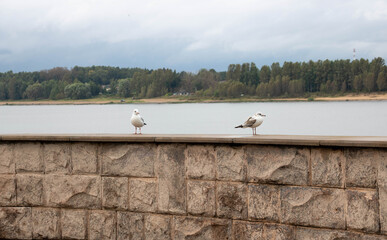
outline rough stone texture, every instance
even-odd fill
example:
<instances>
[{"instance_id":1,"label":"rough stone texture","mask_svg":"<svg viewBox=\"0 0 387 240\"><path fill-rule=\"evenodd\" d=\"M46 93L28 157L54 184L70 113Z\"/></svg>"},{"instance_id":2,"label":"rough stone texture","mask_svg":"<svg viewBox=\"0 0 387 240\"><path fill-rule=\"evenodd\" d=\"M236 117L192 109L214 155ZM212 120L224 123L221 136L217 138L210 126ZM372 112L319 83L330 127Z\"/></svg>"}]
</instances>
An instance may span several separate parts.
<instances>
[{"instance_id":1,"label":"rough stone texture","mask_svg":"<svg viewBox=\"0 0 387 240\"><path fill-rule=\"evenodd\" d=\"M17 185L17 204L21 206L42 206L44 202L43 182L44 176L45 175L29 174L18 174L16 175Z\"/></svg>"},{"instance_id":2,"label":"rough stone texture","mask_svg":"<svg viewBox=\"0 0 387 240\"><path fill-rule=\"evenodd\" d=\"M87 143L75 143L71 145L72 165L72 170L73 174L76 173L99 173L99 166L97 156L97 144Z\"/></svg>"},{"instance_id":3,"label":"rough stone texture","mask_svg":"<svg viewBox=\"0 0 387 240\"><path fill-rule=\"evenodd\" d=\"M120 240L128 240L126 239L135 240L140 240L144 239L144 218L143 214L139 213L123 212L118 211L120 212L117 212L117 239Z\"/></svg>"},{"instance_id":4,"label":"rough stone texture","mask_svg":"<svg viewBox=\"0 0 387 240\"><path fill-rule=\"evenodd\" d=\"M129 176L138 177L154 177L154 163L156 156L156 145L146 144L103 144L101 150L100 154L102 158L102 174L105 175Z\"/></svg>"},{"instance_id":5,"label":"rough stone texture","mask_svg":"<svg viewBox=\"0 0 387 240\"><path fill-rule=\"evenodd\" d=\"M201 145L187 145L186 156L186 174L188 178L196 179L211 180L215 179L216 160L215 155L215 151L214 146L206 145L205 146Z\"/></svg>"},{"instance_id":6,"label":"rough stone texture","mask_svg":"<svg viewBox=\"0 0 387 240\"><path fill-rule=\"evenodd\" d=\"M234 221L233 226L233 240L262 240L264 239L263 230L263 223L255 223L238 221Z\"/></svg>"},{"instance_id":7,"label":"rough stone texture","mask_svg":"<svg viewBox=\"0 0 387 240\"><path fill-rule=\"evenodd\" d=\"M129 196L129 206L131 211L154 212L156 212L157 208L157 181L154 179L135 179L131 178L129 182L130 189Z\"/></svg>"},{"instance_id":8,"label":"rough stone texture","mask_svg":"<svg viewBox=\"0 0 387 240\"><path fill-rule=\"evenodd\" d=\"M213 219L206 218L186 217L178 217L174 216L174 240L194 239L217 240L225 240L230 239L231 231L231 221L227 220Z\"/></svg>"},{"instance_id":9,"label":"rough stone texture","mask_svg":"<svg viewBox=\"0 0 387 240\"><path fill-rule=\"evenodd\" d=\"M76 175L72 176L62 175L45 175L46 200L47 206L60 207L88 208L99 208L101 205L101 195L100 191L101 187L101 178L96 176L84 176Z\"/></svg>"},{"instance_id":10,"label":"rough stone texture","mask_svg":"<svg viewBox=\"0 0 387 240\"><path fill-rule=\"evenodd\" d=\"M16 205L16 190L15 177L11 175L0 175L0 206L12 206Z\"/></svg>"},{"instance_id":11,"label":"rough stone texture","mask_svg":"<svg viewBox=\"0 0 387 240\"><path fill-rule=\"evenodd\" d=\"M158 210L162 212L177 213L186 213L186 188L185 173L184 164L185 156L184 152L185 148L185 145L167 144L161 144L158 149L157 162L156 166L158 179L159 183L158 188Z\"/></svg>"},{"instance_id":12,"label":"rough stone texture","mask_svg":"<svg viewBox=\"0 0 387 240\"><path fill-rule=\"evenodd\" d=\"M228 183L218 182L216 192L217 200L216 206L217 208L217 216L235 219L247 219L248 212L247 199L247 185L240 183Z\"/></svg>"},{"instance_id":13,"label":"rough stone texture","mask_svg":"<svg viewBox=\"0 0 387 240\"><path fill-rule=\"evenodd\" d=\"M19 207L7 207L1 208L0 206L0 239L31 239L32 237L31 208Z\"/></svg>"},{"instance_id":14,"label":"rough stone texture","mask_svg":"<svg viewBox=\"0 0 387 240\"><path fill-rule=\"evenodd\" d=\"M187 212L193 215L214 216L216 208L215 207L215 182L211 181L188 181L187 186Z\"/></svg>"},{"instance_id":15,"label":"rough stone texture","mask_svg":"<svg viewBox=\"0 0 387 240\"><path fill-rule=\"evenodd\" d=\"M346 187L359 187L374 188L376 187L377 173L377 161L379 158L379 152L375 150L371 149L358 149L348 149L345 151L346 159Z\"/></svg>"},{"instance_id":16,"label":"rough stone texture","mask_svg":"<svg viewBox=\"0 0 387 240\"><path fill-rule=\"evenodd\" d=\"M245 181L246 178L247 166L244 156L244 149L241 147L235 147L235 148L228 146L221 146L216 148L217 158L217 180L240 181Z\"/></svg>"},{"instance_id":17,"label":"rough stone texture","mask_svg":"<svg viewBox=\"0 0 387 240\"><path fill-rule=\"evenodd\" d=\"M97 240L102 239L116 239L116 213L113 211L104 211L98 210L100 211L92 211L89 216L89 221L88 232L89 230L88 238Z\"/></svg>"},{"instance_id":18,"label":"rough stone texture","mask_svg":"<svg viewBox=\"0 0 387 240\"><path fill-rule=\"evenodd\" d=\"M0 144L0 174L3 173L15 173L15 166L13 154L13 149L14 145L12 144Z\"/></svg>"},{"instance_id":19,"label":"rough stone texture","mask_svg":"<svg viewBox=\"0 0 387 240\"><path fill-rule=\"evenodd\" d=\"M105 143L74 144L69 142L55 142L50 140L40 143L25 142L0 144L0 239L194 239L320 239L387 240L387 149L380 148L302 147L251 145L170 144L150 143L145 144ZM85 158L78 158L73 166L72 151L82 153ZM96 158L87 158L87 154Z\"/></svg>"},{"instance_id":20,"label":"rough stone texture","mask_svg":"<svg viewBox=\"0 0 387 240\"><path fill-rule=\"evenodd\" d=\"M348 203L347 210L347 229L353 229L360 230L364 232L379 232L379 212L378 195L375 190L362 190L355 191L347 190L347 199Z\"/></svg>"},{"instance_id":21,"label":"rough stone texture","mask_svg":"<svg viewBox=\"0 0 387 240\"><path fill-rule=\"evenodd\" d=\"M59 144L47 143L43 145L43 155L45 166L45 173L68 174L70 174L70 167L71 157L70 144Z\"/></svg>"},{"instance_id":22,"label":"rough stone texture","mask_svg":"<svg viewBox=\"0 0 387 240\"><path fill-rule=\"evenodd\" d=\"M341 149L321 148L312 148L311 153L311 175L312 185L319 186L340 187L344 187L344 176L343 172L345 165L345 157L343 152Z\"/></svg>"},{"instance_id":23,"label":"rough stone texture","mask_svg":"<svg viewBox=\"0 0 387 240\"><path fill-rule=\"evenodd\" d=\"M311 228L297 227L295 236L296 235L295 239L318 240L364 240L368 238L361 238L360 234L346 231L342 231L325 229L319 229Z\"/></svg>"},{"instance_id":24,"label":"rough stone texture","mask_svg":"<svg viewBox=\"0 0 387 240\"><path fill-rule=\"evenodd\" d=\"M386 148L383 152L382 150L380 154L380 159L378 165L378 172L377 183L379 192L380 216L380 229L382 233L387 235L387 152Z\"/></svg>"},{"instance_id":25,"label":"rough stone texture","mask_svg":"<svg viewBox=\"0 0 387 240\"><path fill-rule=\"evenodd\" d=\"M60 232L59 227L60 223L59 219L60 215L60 210L58 209L42 208L32 208L32 216L33 234L33 238L36 239L59 239L60 237Z\"/></svg>"},{"instance_id":26,"label":"rough stone texture","mask_svg":"<svg viewBox=\"0 0 387 240\"><path fill-rule=\"evenodd\" d=\"M246 146L246 156L248 164L247 173L248 181L252 182L265 183L293 184L298 185L306 185L308 178L308 163L310 156L310 151L306 148L283 147L261 146L253 146Z\"/></svg>"},{"instance_id":27,"label":"rough stone texture","mask_svg":"<svg viewBox=\"0 0 387 240\"><path fill-rule=\"evenodd\" d=\"M298 225L345 229L345 220L344 211L346 203L345 193L344 190L338 189L310 188L306 187L281 187L280 193L281 201L281 222Z\"/></svg>"},{"instance_id":28,"label":"rough stone texture","mask_svg":"<svg viewBox=\"0 0 387 240\"><path fill-rule=\"evenodd\" d=\"M81 210L63 209L61 213L61 226L62 238L67 239L85 239L86 237L87 221L86 212L85 210Z\"/></svg>"},{"instance_id":29,"label":"rough stone texture","mask_svg":"<svg viewBox=\"0 0 387 240\"><path fill-rule=\"evenodd\" d=\"M264 228L265 239L287 240L295 240L298 238L294 238L294 231L295 231L293 226L284 225L274 224L266 224L265 223Z\"/></svg>"},{"instance_id":30,"label":"rough stone texture","mask_svg":"<svg viewBox=\"0 0 387 240\"><path fill-rule=\"evenodd\" d=\"M172 239L171 234L171 217L169 216L155 215L149 215L145 216L145 239L154 240L168 240Z\"/></svg>"},{"instance_id":31,"label":"rough stone texture","mask_svg":"<svg viewBox=\"0 0 387 240\"><path fill-rule=\"evenodd\" d=\"M128 209L128 202L129 190L128 192L129 183L128 178L122 177L102 177L102 187L103 185L102 203L103 207L107 208L120 209Z\"/></svg>"},{"instance_id":32,"label":"rough stone texture","mask_svg":"<svg viewBox=\"0 0 387 240\"><path fill-rule=\"evenodd\" d=\"M17 143L16 145L15 143L14 157L15 155L16 171L19 172L44 172L44 164L42 156L42 145L39 143Z\"/></svg>"},{"instance_id":33,"label":"rough stone texture","mask_svg":"<svg viewBox=\"0 0 387 240\"><path fill-rule=\"evenodd\" d=\"M279 218L280 200L279 198L280 194L279 187L271 185L254 185L248 185L248 213L249 219L266 220L270 221L279 222Z\"/></svg>"},{"instance_id":34,"label":"rough stone texture","mask_svg":"<svg viewBox=\"0 0 387 240\"><path fill-rule=\"evenodd\" d=\"M387 235L387 185L385 185L380 187L379 188L379 195L380 213L380 223L381 231L382 233Z\"/></svg>"}]
</instances>

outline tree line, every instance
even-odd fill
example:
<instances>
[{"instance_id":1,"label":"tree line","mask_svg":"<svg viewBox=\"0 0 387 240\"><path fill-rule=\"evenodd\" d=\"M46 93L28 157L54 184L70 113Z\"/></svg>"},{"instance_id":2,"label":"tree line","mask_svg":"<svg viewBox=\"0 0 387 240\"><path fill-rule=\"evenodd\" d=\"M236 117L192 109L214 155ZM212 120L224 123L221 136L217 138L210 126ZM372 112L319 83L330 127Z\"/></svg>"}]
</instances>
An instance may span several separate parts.
<instances>
[{"instance_id":1,"label":"tree line","mask_svg":"<svg viewBox=\"0 0 387 240\"><path fill-rule=\"evenodd\" d=\"M255 63L229 64L227 71L217 72L213 69L202 69L196 73L186 72L179 72L169 69L160 69L152 70L137 68L125 68L102 66L81 67L77 66L70 69L61 67L40 71L15 73L11 71L0 73L0 100L39 99L84 99L102 95L126 98L130 97L137 98L149 98L173 95L194 95L199 97L220 98L238 98L242 96L252 96L261 98L284 97L305 97L313 93L330 95L353 92L353 93L387 91L387 67L383 58L379 57L370 61L366 59L352 60L323 60L304 62L285 62L281 65L277 62L258 68Z\"/></svg>"}]
</instances>

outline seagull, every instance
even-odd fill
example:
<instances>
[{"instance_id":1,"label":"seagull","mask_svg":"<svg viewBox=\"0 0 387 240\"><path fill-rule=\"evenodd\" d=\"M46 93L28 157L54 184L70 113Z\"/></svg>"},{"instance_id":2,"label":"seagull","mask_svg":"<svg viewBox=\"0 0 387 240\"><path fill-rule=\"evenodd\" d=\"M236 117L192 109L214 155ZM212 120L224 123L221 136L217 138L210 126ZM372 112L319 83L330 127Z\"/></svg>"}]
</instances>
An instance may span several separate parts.
<instances>
[{"instance_id":1,"label":"seagull","mask_svg":"<svg viewBox=\"0 0 387 240\"><path fill-rule=\"evenodd\" d=\"M251 129L252 127L253 135L256 135L256 128L262 124L264 119L264 117L266 117L267 116L259 112L258 112L252 116L248 118L246 122L240 125L235 127L236 128L245 128L250 127Z\"/></svg>"},{"instance_id":2,"label":"seagull","mask_svg":"<svg viewBox=\"0 0 387 240\"><path fill-rule=\"evenodd\" d=\"M132 115L131 119L131 123L135 128L135 133L133 134L137 134L137 128L139 128L139 134L141 134L141 129L144 125L148 125L143 121L145 120L141 117L139 112L138 109L134 109Z\"/></svg>"}]
</instances>

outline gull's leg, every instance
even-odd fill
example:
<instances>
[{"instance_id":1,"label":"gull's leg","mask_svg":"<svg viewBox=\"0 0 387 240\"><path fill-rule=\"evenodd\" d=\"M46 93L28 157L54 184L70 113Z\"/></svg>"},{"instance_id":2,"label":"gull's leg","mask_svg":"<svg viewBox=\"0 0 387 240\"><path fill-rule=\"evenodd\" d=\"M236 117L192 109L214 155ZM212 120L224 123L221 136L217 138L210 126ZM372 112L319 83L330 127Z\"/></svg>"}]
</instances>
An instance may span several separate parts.
<instances>
[{"instance_id":1,"label":"gull's leg","mask_svg":"<svg viewBox=\"0 0 387 240\"><path fill-rule=\"evenodd\" d=\"M137 134L137 127L135 127L135 133L133 134Z\"/></svg>"},{"instance_id":2,"label":"gull's leg","mask_svg":"<svg viewBox=\"0 0 387 240\"><path fill-rule=\"evenodd\" d=\"M252 128L252 133L254 136L254 128Z\"/></svg>"},{"instance_id":3,"label":"gull's leg","mask_svg":"<svg viewBox=\"0 0 387 240\"><path fill-rule=\"evenodd\" d=\"M139 129L139 134L143 134L141 132L141 126Z\"/></svg>"},{"instance_id":4,"label":"gull's leg","mask_svg":"<svg viewBox=\"0 0 387 240\"><path fill-rule=\"evenodd\" d=\"M256 135L256 128L254 128L254 135Z\"/></svg>"}]
</instances>

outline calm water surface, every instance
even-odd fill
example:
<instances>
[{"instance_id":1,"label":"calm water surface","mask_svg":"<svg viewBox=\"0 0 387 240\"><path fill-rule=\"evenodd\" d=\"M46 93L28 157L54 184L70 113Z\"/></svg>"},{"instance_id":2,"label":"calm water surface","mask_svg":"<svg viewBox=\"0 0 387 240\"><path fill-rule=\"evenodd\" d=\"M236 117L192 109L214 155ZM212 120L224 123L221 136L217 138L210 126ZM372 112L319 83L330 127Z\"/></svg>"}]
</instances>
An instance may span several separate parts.
<instances>
[{"instance_id":1,"label":"calm water surface","mask_svg":"<svg viewBox=\"0 0 387 240\"><path fill-rule=\"evenodd\" d=\"M368 101L364 102L287 102L253 103L195 103L173 104L130 104L108 105L43 105L21 106L0 106L0 134L41 133L130 133L135 131L129 122L133 108L138 108L147 125L143 129L143 134L251 134L251 129L235 129L234 126L241 124L252 114L259 111L266 114L267 118L257 131L261 134L327 135L370 136L387 136L387 101Z\"/></svg>"}]
</instances>

